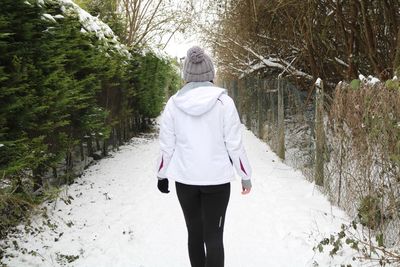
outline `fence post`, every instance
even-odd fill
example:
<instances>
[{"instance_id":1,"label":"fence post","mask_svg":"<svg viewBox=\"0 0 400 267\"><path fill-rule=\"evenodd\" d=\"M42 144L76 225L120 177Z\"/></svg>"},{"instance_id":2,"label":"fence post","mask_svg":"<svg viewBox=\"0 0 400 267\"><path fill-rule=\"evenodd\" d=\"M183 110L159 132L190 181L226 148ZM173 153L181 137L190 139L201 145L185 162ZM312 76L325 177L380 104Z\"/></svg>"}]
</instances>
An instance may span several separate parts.
<instances>
[{"instance_id":1,"label":"fence post","mask_svg":"<svg viewBox=\"0 0 400 267\"><path fill-rule=\"evenodd\" d=\"M234 96L235 101L239 107L239 96L238 87L237 80L235 79L231 81L233 94Z\"/></svg>"},{"instance_id":2,"label":"fence post","mask_svg":"<svg viewBox=\"0 0 400 267\"><path fill-rule=\"evenodd\" d=\"M278 155L283 161L285 158L285 141L284 122L284 107L283 94L283 90L280 77L278 77Z\"/></svg>"},{"instance_id":3,"label":"fence post","mask_svg":"<svg viewBox=\"0 0 400 267\"><path fill-rule=\"evenodd\" d=\"M324 144L325 140L324 135L323 112L324 98L324 89L323 82L320 78L316 82L316 91L315 124L315 166L314 179L316 184L320 186L324 186Z\"/></svg>"},{"instance_id":4,"label":"fence post","mask_svg":"<svg viewBox=\"0 0 400 267\"><path fill-rule=\"evenodd\" d=\"M258 119L258 136L261 140L262 137L263 127L264 116L263 115L263 101L262 101L264 94L264 87L263 89L264 82L263 78L258 80L257 91L257 105L258 109L257 110L258 116L257 121Z\"/></svg>"},{"instance_id":5,"label":"fence post","mask_svg":"<svg viewBox=\"0 0 400 267\"><path fill-rule=\"evenodd\" d=\"M229 80L224 84L223 88L227 89L230 93L231 98L233 99L236 104L236 97L235 92L233 86L233 80Z\"/></svg>"},{"instance_id":6,"label":"fence post","mask_svg":"<svg viewBox=\"0 0 400 267\"><path fill-rule=\"evenodd\" d=\"M251 112L251 107L249 107L249 100L251 101L252 88L251 87L250 79L249 77L245 77L244 80L244 86L246 91L246 95L244 103L244 106L242 111L245 117L245 125L248 129L252 130L251 119L253 118L250 116Z\"/></svg>"},{"instance_id":7,"label":"fence post","mask_svg":"<svg viewBox=\"0 0 400 267\"><path fill-rule=\"evenodd\" d=\"M235 78L232 82L232 86L235 98L234 100L235 100L236 105L240 118L242 117L241 112L241 106L239 92L239 81L236 79Z\"/></svg>"}]
</instances>

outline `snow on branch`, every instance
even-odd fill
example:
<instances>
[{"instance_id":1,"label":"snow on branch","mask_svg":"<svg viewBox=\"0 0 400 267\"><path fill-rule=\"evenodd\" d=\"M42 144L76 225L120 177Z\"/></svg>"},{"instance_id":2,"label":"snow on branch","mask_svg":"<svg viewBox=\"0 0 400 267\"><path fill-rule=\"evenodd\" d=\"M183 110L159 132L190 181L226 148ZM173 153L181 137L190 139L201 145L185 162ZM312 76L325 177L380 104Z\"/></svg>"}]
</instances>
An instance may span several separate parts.
<instances>
[{"instance_id":1,"label":"snow on branch","mask_svg":"<svg viewBox=\"0 0 400 267\"><path fill-rule=\"evenodd\" d=\"M242 69L240 71L241 74L239 78L242 78L247 75L253 72L261 69L266 67L271 68L275 68L289 73L294 76L301 77L305 78L309 80L313 80L313 76L307 73L297 69L292 66L293 61L289 62L280 58L270 56L267 58L253 50L249 44L241 44L231 38L228 37L215 32L211 33L218 36L218 39L211 41L215 44L224 48L231 53L233 58L239 62L243 63L243 60L240 60L236 55L235 57L235 52L228 48L228 46L222 43L233 44L238 47L242 49L248 53L254 56L258 61L254 63L250 64L247 62L245 64L241 64L246 67Z\"/></svg>"},{"instance_id":2,"label":"snow on branch","mask_svg":"<svg viewBox=\"0 0 400 267\"><path fill-rule=\"evenodd\" d=\"M130 59L131 55L126 46L120 43L117 37L109 26L98 18L91 15L86 11L80 7L71 0L58 0L59 4L60 2L62 12L66 15L77 15L81 23L83 28L81 31L83 33L87 32L91 32L95 34L106 46L110 46L114 48L118 53ZM61 18L62 14L54 16L56 18ZM44 16L48 19L52 19L49 16ZM42 2L44 0L39 0Z\"/></svg>"},{"instance_id":3,"label":"snow on branch","mask_svg":"<svg viewBox=\"0 0 400 267\"><path fill-rule=\"evenodd\" d=\"M321 78L317 78L316 82L315 83L315 84L317 87L321 87L322 82Z\"/></svg>"},{"instance_id":4,"label":"snow on branch","mask_svg":"<svg viewBox=\"0 0 400 267\"><path fill-rule=\"evenodd\" d=\"M342 60L336 57L335 56L335 61L340 64L344 66L345 67L349 67L349 64L348 64Z\"/></svg>"},{"instance_id":5,"label":"snow on branch","mask_svg":"<svg viewBox=\"0 0 400 267\"><path fill-rule=\"evenodd\" d=\"M271 58L273 57L266 58L259 54L254 51L250 47L246 46L242 46L242 48L254 55L257 58L267 67L277 68L282 70L286 70L291 74L295 76L302 77L307 78L305 79L312 80L313 76L297 69L290 65L292 64L288 62L279 58Z\"/></svg>"}]
</instances>

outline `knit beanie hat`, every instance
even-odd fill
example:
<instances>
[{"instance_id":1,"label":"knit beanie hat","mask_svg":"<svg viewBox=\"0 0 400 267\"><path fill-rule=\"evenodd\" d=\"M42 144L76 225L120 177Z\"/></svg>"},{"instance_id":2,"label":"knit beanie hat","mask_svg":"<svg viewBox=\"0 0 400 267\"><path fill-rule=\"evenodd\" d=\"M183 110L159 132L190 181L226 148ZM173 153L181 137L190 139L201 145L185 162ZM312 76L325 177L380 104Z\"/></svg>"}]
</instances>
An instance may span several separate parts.
<instances>
[{"instance_id":1,"label":"knit beanie hat","mask_svg":"<svg viewBox=\"0 0 400 267\"><path fill-rule=\"evenodd\" d=\"M212 62L209 56L205 53L203 49L197 46L194 46L188 50L186 59L185 60L183 70L183 77L186 82L198 82L211 81L214 79L215 73L214 67Z\"/></svg>"}]
</instances>

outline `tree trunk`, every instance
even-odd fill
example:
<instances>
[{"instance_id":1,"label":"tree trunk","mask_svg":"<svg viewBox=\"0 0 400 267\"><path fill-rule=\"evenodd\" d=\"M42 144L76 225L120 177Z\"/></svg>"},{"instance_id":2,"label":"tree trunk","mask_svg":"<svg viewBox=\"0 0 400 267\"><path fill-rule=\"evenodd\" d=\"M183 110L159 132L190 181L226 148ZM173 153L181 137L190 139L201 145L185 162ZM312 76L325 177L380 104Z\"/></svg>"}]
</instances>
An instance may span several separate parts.
<instances>
[{"instance_id":1,"label":"tree trunk","mask_svg":"<svg viewBox=\"0 0 400 267\"><path fill-rule=\"evenodd\" d=\"M284 121L284 102L283 87L281 79L279 77L278 82L278 155L283 161L285 158L285 140Z\"/></svg>"},{"instance_id":2,"label":"tree trunk","mask_svg":"<svg viewBox=\"0 0 400 267\"><path fill-rule=\"evenodd\" d=\"M315 113L316 111L315 120L315 169L314 176L315 184L320 186L324 186L324 149L325 145L323 118L323 112L324 94L323 83L322 80L319 86L317 83L316 94L316 104Z\"/></svg>"}]
</instances>

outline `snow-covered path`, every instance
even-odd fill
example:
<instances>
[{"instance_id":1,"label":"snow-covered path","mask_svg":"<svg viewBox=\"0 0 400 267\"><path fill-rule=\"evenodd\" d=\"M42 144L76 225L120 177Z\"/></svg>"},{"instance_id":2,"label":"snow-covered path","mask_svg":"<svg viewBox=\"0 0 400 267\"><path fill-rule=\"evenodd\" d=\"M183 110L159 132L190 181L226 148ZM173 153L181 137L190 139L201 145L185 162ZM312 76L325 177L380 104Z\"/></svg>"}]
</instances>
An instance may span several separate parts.
<instances>
[{"instance_id":1,"label":"snow-covered path","mask_svg":"<svg viewBox=\"0 0 400 267\"><path fill-rule=\"evenodd\" d=\"M182 213L172 183L170 194L160 194L156 188L155 167L155 160L158 154L158 144L156 138L135 138L110 157L102 160L89 168L84 176L76 180L74 184L65 189L60 200L47 204L50 218L59 225L55 229L33 234L26 234L16 240L19 246L28 249L26 254L19 253L6 264L10 266L56 266L60 265L75 266L174 267L189 267L186 244L186 229ZM251 132L244 130L244 142L248 156L253 168L253 191L247 196L240 195L240 184L237 180L232 185L231 199L228 208L225 229L225 249L226 267L331 266L339 266L339 262L335 263L326 255L314 254L312 249L320 239L339 229L341 223L346 220L346 215L338 209L331 206L324 196L317 191L312 184L304 180L301 173L280 162L276 155L271 152L267 145L256 138ZM37 215L32 225L41 225L44 219ZM312 264L316 259L320 265Z\"/></svg>"}]
</instances>

